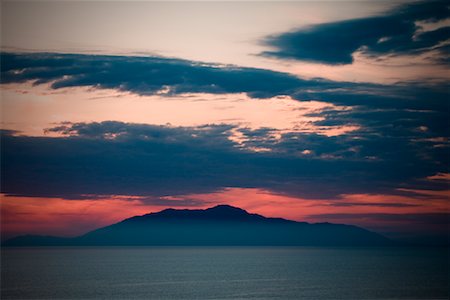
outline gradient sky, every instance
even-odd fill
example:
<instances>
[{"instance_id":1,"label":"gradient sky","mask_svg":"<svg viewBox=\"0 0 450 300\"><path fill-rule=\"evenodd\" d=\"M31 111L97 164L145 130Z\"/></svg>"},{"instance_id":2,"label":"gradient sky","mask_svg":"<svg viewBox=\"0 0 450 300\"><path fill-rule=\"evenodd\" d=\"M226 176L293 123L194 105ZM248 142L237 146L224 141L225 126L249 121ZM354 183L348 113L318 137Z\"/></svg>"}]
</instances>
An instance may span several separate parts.
<instances>
[{"instance_id":1,"label":"gradient sky","mask_svg":"<svg viewBox=\"0 0 450 300\"><path fill-rule=\"evenodd\" d=\"M1 5L2 139L1 238L28 233L74 236L128 217L168 208L204 208L219 204L229 204L260 214L302 221L356 224L398 239L441 242L449 237L449 106L448 97L450 29L449 5L444 1L274 2L77 2L3 1Z\"/></svg>"}]
</instances>

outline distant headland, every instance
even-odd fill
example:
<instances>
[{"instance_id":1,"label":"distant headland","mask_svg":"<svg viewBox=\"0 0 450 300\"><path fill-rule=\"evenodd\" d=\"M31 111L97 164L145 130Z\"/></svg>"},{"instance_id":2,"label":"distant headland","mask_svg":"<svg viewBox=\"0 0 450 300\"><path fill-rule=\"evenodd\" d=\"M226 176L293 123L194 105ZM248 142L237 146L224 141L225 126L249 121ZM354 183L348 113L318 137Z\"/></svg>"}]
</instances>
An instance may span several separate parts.
<instances>
[{"instance_id":1,"label":"distant headland","mask_svg":"<svg viewBox=\"0 0 450 300\"><path fill-rule=\"evenodd\" d=\"M68 238L50 236L28 235L20 236L4 241L2 246L389 246L396 245L395 242L381 235L356 226L339 224L298 222L279 218L269 218L256 214L252 214L242 209L227 205L219 205L204 210L172 209L166 209L159 212L129 218L117 223L94 230L78 237Z\"/></svg>"}]
</instances>

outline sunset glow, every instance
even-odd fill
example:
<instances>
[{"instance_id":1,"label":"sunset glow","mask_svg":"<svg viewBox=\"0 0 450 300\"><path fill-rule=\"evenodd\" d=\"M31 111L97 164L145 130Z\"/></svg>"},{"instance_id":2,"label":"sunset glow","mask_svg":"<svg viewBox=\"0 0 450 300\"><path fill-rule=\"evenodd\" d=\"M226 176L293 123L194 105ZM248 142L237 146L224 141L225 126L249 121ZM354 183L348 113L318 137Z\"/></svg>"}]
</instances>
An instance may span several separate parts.
<instances>
[{"instance_id":1,"label":"sunset glow","mask_svg":"<svg viewBox=\"0 0 450 300\"><path fill-rule=\"evenodd\" d=\"M232 205L261 215L314 223L327 222L357 225L391 237L432 237L438 244L448 241L450 163L448 81L450 77L448 61L449 29L448 5L443 1L404 1L392 4L378 1L342 2L202 2L140 2L129 5L119 2L103 3L79 2L55 3L6 1L2 6L1 158L2 166L1 231L3 239L24 234L75 236L131 217L170 208L197 209L222 204Z\"/></svg>"}]
</instances>

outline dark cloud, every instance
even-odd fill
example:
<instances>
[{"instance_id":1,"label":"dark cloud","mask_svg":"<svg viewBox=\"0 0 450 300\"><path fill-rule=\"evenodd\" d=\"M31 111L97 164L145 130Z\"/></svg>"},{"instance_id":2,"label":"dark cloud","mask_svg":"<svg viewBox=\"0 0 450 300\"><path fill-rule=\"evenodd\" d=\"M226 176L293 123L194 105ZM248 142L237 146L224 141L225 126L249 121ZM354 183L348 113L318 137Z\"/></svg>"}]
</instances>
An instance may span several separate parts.
<instances>
[{"instance_id":1,"label":"dark cloud","mask_svg":"<svg viewBox=\"0 0 450 300\"><path fill-rule=\"evenodd\" d=\"M177 59L157 57L137 57L44 53L31 53L25 54L1 53L1 76L3 84L27 82L31 81L35 84L49 83L53 89L85 86L99 88L109 88L144 95L158 94L164 96L187 93L245 93L254 98L265 98L282 95L288 95L297 100L317 100L350 106L361 105L380 108L393 108L448 110L448 83L431 84L414 82L407 82L390 85L344 82L336 82L319 78L306 80L284 73L261 69L232 66L221 66Z\"/></svg>"},{"instance_id":2,"label":"dark cloud","mask_svg":"<svg viewBox=\"0 0 450 300\"><path fill-rule=\"evenodd\" d=\"M44 53L16 54L2 53L2 83L16 83L32 81L36 84L51 83L52 88L83 86L115 89L145 95L166 91L166 96L191 92L226 93L247 93L254 98L287 95L299 100L315 99L347 106L351 109L328 109L312 114L325 120L315 122L315 126L337 126L358 125L361 129L346 134L328 137L320 134L295 132L282 134L280 139L271 138L272 128L253 130L225 125L186 127L156 126L116 122L64 124L48 130L66 135L60 138L19 136L5 132L2 142L3 191L8 194L73 198L89 195L119 194L126 195L172 195L214 191L226 187L260 187L287 194L316 198L332 198L344 193L399 193L396 187L445 189L449 186L435 181L422 180L427 176L449 172L449 118L448 83L425 85L416 82L391 85L339 82L318 79L304 80L288 74L258 69L229 66L217 66L182 60L156 57L131 57ZM243 148L230 141L231 128L242 132L248 139ZM248 150L252 148L269 148L269 153L253 153Z\"/></svg>"},{"instance_id":3,"label":"dark cloud","mask_svg":"<svg viewBox=\"0 0 450 300\"><path fill-rule=\"evenodd\" d=\"M51 87L55 89L67 87L82 86L117 89L123 91L128 91L142 95L150 95L160 93L171 95L185 93L205 92L210 93L247 93L255 97L270 97L282 94L287 94L301 86L310 87L316 83L301 80L289 74L260 69L234 67L236 66L219 66L184 60L158 57L134 57L43 53L20 54L3 53L1 59L2 83L13 83L24 82L32 80L36 84L51 83Z\"/></svg>"},{"instance_id":4,"label":"dark cloud","mask_svg":"<svg viewBox=\"0 0 450 300\"><path fill-rule=\"evenodd\" d=\"M287 133L277 142L266 138L270 129L250 131L241 129L249 137L249 142L243 147L229 140L233 127L226 125L216 125L196 127L174 127L114 122L96 123L68 123L48 130L64 134L64 137L33 137L4 134L2 138L2 192L11 195L57 197L81 199L86 195L121 195L158 196L213 192L226 187L254 187L268 189L275 192L310 198L330 198L349 193L400 193L397 188L426 188L433 184L433 188L444 189L449 186L442 182L420 180L435 173L448 171L448 166L420 157L414 148L395 141L398 149L382 136L378 140L354 139L355 135L345 135L337 137L328 137L315 134ZM254 146L271 148L272 152L255 154L247 149ZM313 154L304 156L299 153L305 149L313 149ZM376 160L366 157L376 151ZM375 145L379 150L370 149Z\"/></svg>"},{"instance_id":5,"label":"dark cloud","mask_svg":"<svg viewBox=\"0 0 450 300\"><path fill-rule=\"evenodd\" d=\"M431 31L419 32L415 22L419 21L436 22L450 17L450 10L447 1L438 1L425 1L401 6L391 12L384 15L313 25L290 32L268 37L264 42L273 47L277 50L264 52L263 55L286 59L294 59L329 64L349 64L353 62L353 53L361 49L365 54L377 56L382 55L420 54L428 51L432 48L441 53L439 60L446 60L449 54L448 46L442 43L450 38L450 27L442 27Z\"/></svg>"}]
</instances>

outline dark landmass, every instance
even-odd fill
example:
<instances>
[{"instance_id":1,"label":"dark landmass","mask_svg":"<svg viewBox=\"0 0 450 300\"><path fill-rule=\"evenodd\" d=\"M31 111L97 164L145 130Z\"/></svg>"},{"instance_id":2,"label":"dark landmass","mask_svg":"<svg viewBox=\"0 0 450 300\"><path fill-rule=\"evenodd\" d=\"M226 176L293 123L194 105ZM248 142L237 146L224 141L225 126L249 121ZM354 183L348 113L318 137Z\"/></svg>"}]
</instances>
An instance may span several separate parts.
<instances>
[{"instance_id":1,"label":"dark landmass","mask_svg":"<svg viewBox=\"0 0 450 300\"><path fill-rule=\"evenodd\" d=\"M226 205L220 205L204 210L185 210L168 209L155 213L132 217L115 224L94 230L78 237L70 238L30 235L16 237L5 241L2 246L391 246L398 244L381 235L356 226L326 223L320 223L312 224L304 222L297 222L279 218L267 218L257 214L251 214L242 209Z\"/></svg>"}]
</instances>

